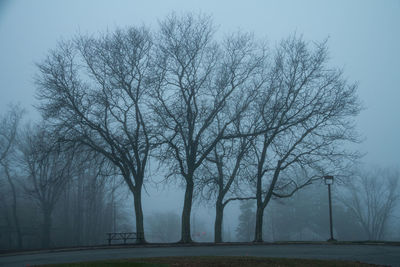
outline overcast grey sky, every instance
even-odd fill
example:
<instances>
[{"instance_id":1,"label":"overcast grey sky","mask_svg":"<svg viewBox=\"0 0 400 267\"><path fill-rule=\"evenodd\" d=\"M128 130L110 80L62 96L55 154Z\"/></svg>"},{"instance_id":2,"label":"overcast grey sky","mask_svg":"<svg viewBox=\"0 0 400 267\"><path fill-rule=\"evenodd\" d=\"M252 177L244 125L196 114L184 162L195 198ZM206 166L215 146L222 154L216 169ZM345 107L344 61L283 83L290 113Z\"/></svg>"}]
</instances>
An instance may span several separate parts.
<instances>
[{"instance_id":1,"label":"overcast grey sky","mask_svg":"<svg viewBox=\"0 0 400 267\"><path fill-rule=\"evenodd\" d=\"M29 111L29 117L39 118L32 105L35 103L33 77L36 71L34 63L43 60L47 52L61 39L68 39L77 33L95 33L120 27L143 24L157 27L157 21L172 11L180 13L187 11L204 12L212 15L222 34L240 29L244 31L252 31L259 37L266 37L272 44L294 32L303 35L306 40L320 41L328 37L332 65L344 68L345 75L351 81L359 81L359 95L366 108L357 120L359 132L366 138L361 147L362 152L369 152L364 161L385 166L400 166L400 10L400 0L369 1L365 0L305 1L263 1L259 0L235 1L229 0L225 1L151 0L144 1L56 0L0 0L0 113L5 112L8 103L19 103Z\"/></svg>"}]
</instances>

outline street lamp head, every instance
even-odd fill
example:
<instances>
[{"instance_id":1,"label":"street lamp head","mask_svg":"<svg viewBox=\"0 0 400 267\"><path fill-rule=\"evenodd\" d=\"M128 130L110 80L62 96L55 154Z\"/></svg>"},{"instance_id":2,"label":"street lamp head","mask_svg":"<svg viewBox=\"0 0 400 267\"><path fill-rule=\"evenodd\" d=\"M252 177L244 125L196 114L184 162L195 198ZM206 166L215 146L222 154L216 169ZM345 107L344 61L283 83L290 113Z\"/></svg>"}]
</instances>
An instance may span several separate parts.
<instances>
[{"instance_id":1,"label":"street lamp head","mask_svg":"<svg viewBox=\"0 0 400 267\"><path fill-rule=\"evenodd\" d=\"M334 181L333 176L325 176L323 177L326 185L330 185L333 184Z\"/></svg>"}]
</instances>

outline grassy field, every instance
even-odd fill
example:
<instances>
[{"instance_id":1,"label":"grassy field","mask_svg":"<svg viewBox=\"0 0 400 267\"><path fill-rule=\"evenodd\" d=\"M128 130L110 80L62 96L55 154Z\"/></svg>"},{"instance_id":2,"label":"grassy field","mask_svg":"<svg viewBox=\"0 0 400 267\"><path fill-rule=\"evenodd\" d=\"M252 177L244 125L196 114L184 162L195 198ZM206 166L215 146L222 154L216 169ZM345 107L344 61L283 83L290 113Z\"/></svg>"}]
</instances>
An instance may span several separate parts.
<instances>
[{"instance_id":1,"label":"grassy field","mask_svg":"<svg viewBox=\"0 0 400 267\"><path fill-rule=\"evenodd\" d=\"M110 267L114 266L121 267L164 267L168 266L181 267L220 266L229 266L233 267L250 266L274 266L278 267L295 266L321 266L334 267L367 266L377 266L374 265L356 262L325 260L297 259L269 258L253 257L213 257L174 257L133 259L113 260L64 264L48 265L41 265L44 266L73 267Z\"/></svg>"}]
</instances>

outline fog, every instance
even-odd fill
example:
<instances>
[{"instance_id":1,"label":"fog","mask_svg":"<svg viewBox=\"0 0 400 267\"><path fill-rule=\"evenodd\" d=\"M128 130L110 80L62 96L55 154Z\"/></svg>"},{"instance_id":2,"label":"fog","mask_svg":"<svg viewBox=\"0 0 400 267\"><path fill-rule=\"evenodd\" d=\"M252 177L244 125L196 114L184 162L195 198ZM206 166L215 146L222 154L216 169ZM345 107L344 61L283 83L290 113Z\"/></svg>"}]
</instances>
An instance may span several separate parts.
<instances>
[{"instance_id":1,"label":"fog","mask_svg":"<svg viewBox=\"0 0 400 267\"><path fill-rule=\"evenodd\" d=\"M331 169L344 177L333 185L333 200L334 234L338 240L362 240L373 239L400 240L400 232L395 227L400 217L400 207L398 194L393 202L384 233L375 237L360 226L350 225L356 230L348 231L348 225L339 218L346 218L350 221L358 221L349 212L354 195L349 184L357 184L361 189L363 182L353 177L366 177L373 172L383 187L381 195L388 193L390 172L398 181L400 137L400 74L400 36L398 32L400 5L399 1L289 1L121 1L62 1L42 0L38 1L6 0L0 2L0 118L6 118L11 106L17 104L25 110L19 124L20 131L24 133L27 122L41 124L41 116L37 108L42 103L35 97L38 93L35 81L40 74L38 64L42 64L51 51L56 50L59 41L68 41L79 36L99 36L132 26L139 27L144 25L152 31L158 31L160 22L173 12L178 16L189 12L210 15L216 28L215 39L220 40L237 31L252 33L257 41L262 39L271 51L284 39L293 36L301 37L309 46L326 41L330 66L340 68L349 85L357 83L357 94L363 110L354 118L355 130L359 135L356 142L346 142L343 147L361 154L349 173L340 173L339 167ZM79 177L85 174L71 174L76 179L68 187L70 191L62 196L54 209L59 211L68 206L70 214L54 214L51 246L64 246L106 244L106 232L136 232L134 198L119 174L100 174L106 182L98 187L101 192L98 196L104 205L97 207L95 217L104 218L103 224L89 236L67 240L67 236L60 229L77 229L72 221L62 225L64 216L77 219L72 200L81 189L86 193L85 183L78 184ZM272 199L264 212L263 241L302 240L325 240L329 238L327 187L321 179L295 193L291 198ZM142 204L146 239L150 242L178 242L181 237L181 215L184 208L185 184L182 178L176 177L170 178L165 182L169 166L151 158L148 165L142 195ZM195 195L191 212L191 233L194 241L214 242L215 202ZM240 235L244 230L235 231L240 225L241 204L248 203L249 217L255 217L256 207L254 200L234 200L225 207L222 231L223 241L254 241L255 221L249 221L251 239ZM37 230L27 230L23 248L39 248L45 246L39 241L43 234L29 238L30 231L36 232L42 226L40 211L24 216L24 210L34 209L23 185L23 168L19 160L15 173L19 203L22 228L31 224ZM7 236L7 225L12 225L12 195L4 168L0 169L3 211L0 227L4 228L1 243L1 249L14 249L18 247L15 233ZM278 226L287 220L304 221L304 227L282 229ZM241 194L229 197L254 197L253 189L247 184ZM169 235L159 229L156 218L165 225L172 224ZM89 229L94 217L86 216L80 229ZM117 190L110 177L119 181ZM89 172L94 168L89 166L82 173ZM16 157L21 157L16 147ZM311 206L319 208L309 210Z\"/></svg>"}]
</instances>

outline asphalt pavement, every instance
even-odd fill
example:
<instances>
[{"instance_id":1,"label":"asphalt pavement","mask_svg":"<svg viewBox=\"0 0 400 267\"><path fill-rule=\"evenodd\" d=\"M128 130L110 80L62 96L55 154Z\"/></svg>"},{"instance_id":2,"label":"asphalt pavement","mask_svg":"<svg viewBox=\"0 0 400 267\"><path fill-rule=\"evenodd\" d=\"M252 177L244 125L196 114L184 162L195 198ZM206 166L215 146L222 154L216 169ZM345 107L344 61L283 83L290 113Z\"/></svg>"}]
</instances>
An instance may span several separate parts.
<instances>
[{"instance_id":1,"label":"asphalt pavement","mask_svg":"<svg viewBox=\"0 0 400 267\"><path fill-rule=\"evenodd\" d=\"M152 247L108 248L43 252L25 252L12 255L8 254L0 255L0 266L31 266L41 264L49 264L114 259L152 257L183 256L248 256L267 257L290 258L319 259L329 259L355 261L383 265L396 266L400 266L400 246L380 245L348 245L326 244L267 244L263 245L238 245L232 246L228 245L218 246L186 246L164 247Z\"/></svg>"}]
</instances>

